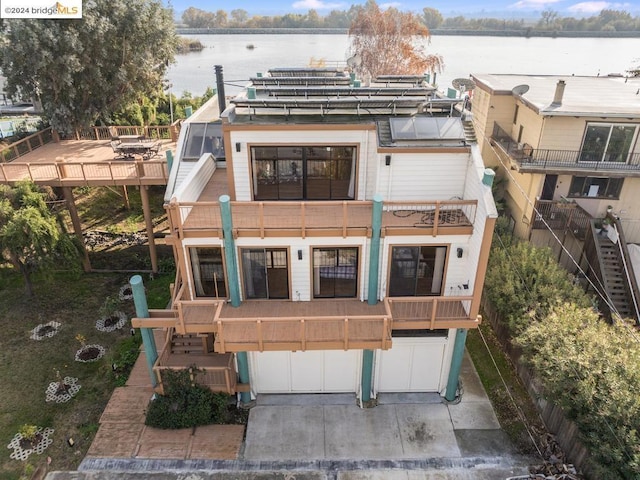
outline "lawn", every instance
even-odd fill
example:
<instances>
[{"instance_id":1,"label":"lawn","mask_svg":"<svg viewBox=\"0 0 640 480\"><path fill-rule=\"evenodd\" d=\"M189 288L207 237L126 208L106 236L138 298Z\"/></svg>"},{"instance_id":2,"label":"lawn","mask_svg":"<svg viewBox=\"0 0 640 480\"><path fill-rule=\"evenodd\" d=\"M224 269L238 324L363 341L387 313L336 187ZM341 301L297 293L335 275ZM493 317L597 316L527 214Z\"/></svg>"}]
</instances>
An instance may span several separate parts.
<instances>
[{"instance_id":1,"label":"lawn","mask_svg":"<svg viewBox=\"0 0 640 480\"><path fill-rule=\"evenodd\" d=\"M107 297L117 297L121 286L128 282L129 276L122 274L82 274L56 273L47 279L39 278L35 281L35 297L29 298L24 297L22 279L10 269L0 267L0 327L3 333L0 339L0 382L2 389L0 408L0 439L5 447L24 424L54 428L53 443L42 455L32 454L26 462L9 459L10 449L0 448L0 479L17 479L29 464L36 466L51 458L50 469L61 470L75 469L83 458L98 427L98 420L117 382L111 367L120 343L131 342L130 323L113 332L99 332L95 325L100 316L100 309ZM46 403L45 392L49 383L56 380L56 369L63 376L77 377L82 387L76 396L66 403ZM169 298L168 285L175 279L171 274L157 276L151 281L148 276L143 277L149 295L156 303L149 302L150 308L164 308ZM75 352L82 346L75 337L80 334L86 338L86 344L101 344L106 350L106 355L95 363L75 362ZM31 332L37 325L54 321L61 323L57 335L38 341L30 339ZM131 317L134 313L133 301L127 299L118 306ZM73 447L67 444L68 437L73 438Z\"/></svg>"}]
</instances>

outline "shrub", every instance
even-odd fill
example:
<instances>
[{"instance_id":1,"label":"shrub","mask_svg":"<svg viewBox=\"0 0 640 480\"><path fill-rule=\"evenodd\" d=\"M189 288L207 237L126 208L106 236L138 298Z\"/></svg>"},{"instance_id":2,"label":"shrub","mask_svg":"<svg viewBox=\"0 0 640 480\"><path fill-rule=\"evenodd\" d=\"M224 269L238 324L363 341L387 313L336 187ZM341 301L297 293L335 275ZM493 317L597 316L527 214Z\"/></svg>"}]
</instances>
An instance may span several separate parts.
<instances>
[{"instance_id":1,"label":"shrub","mask_svg":"<svg viewBox=\"0 0 640 480\"><path fill-rule=\"evenodd\" d=\"M534 319L544 318L553 306L567 302L574 303L582 307L592 306L591 298L583 291L581 287L573 282L573 277L558 264L549 248L536 247L526 242L518 242L501 232L502 236L498 232L494 237L485 284L484 291L502 319L506 321L512 337L516 336L524 331Z\"/></svg>"},{"instance_id":2,"label":"shrub","mask_svg":"<svg viewBox=\"0 0 640 480\"><path fill-rule=\"evenodd\" d=\"M139 330L137 330L134 336L127 337L123 340L115 347L115 351L111 359L112 371L117 386L124 386L137 359L140 353L141 335Z\"/></svg>"},{"instance_id":3,"label":"shrub","mask_svg":"<svg viewBox=\"0 0 640 480\"><path fill-rule=\"evenodd\" d=\"M229 396L225 394L215 393L203 386L194 383L192 379L193 368L179 371L167 371L163 373L163 383L166 395L160 395L150 402L147 412L145 424L152 427L166 429L178 429L224 422Z\"/></svg>"},{"instance_id":4,"label":"shrub","mask_svg":"<svg viewBox=\"0 0 640 480\"><path fill-rule=\"evenodd\" d=\"M629 326L623 323L611 325L604 322L591 310L568 304L553 309L543 321L534 323L516 340L523 350L523 361L532 368L537 378L541 381L545 397L562 408L567 416L575 421L581 433L582 440L590 450L592 459L602 466L595 479L640 479L640 373L640 344L636 332Z\"/></svg>"}]
</instances>

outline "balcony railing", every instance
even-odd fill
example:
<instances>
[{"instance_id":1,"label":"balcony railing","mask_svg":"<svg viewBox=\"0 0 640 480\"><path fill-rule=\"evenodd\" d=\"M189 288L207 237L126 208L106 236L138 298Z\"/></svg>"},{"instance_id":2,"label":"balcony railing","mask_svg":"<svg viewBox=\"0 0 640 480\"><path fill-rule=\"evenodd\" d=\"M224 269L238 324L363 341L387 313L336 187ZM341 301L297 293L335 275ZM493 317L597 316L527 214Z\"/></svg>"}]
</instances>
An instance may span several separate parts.
<instances>
[{"instance_id":1,"label":"balcony railing","mask_svg":"<svg viewBox=\"0 0 640 480\"><path fill-rule=\"evenodd\" d=\"M437 296L439 297L386 297L385 301L392 316L394 330L415 329L423 329L476 328L479 323L478 319L469 317L473 296L447 297Z\"/></svg>"},{"instance_id":2,"label":"balcony railing","mask_svg":"<svg viewBox=\"0 0 640 480\"><path fill-rule=\"evenodd\" d=\"M548 229L547 225L554 230L564 230L571 231L577 239L584 240L587 232L590 228L591 215L576 203L547 200L537 200L535 206L537 213L534 218L532 226L533 229Z\"/></svg>"},{"instance_id":3,"label":"balcony railing","mask_svg":"<svg viewBox=\"0 0 640 480\"><path fill-rule=\"evenodd\" d=\"M529 145L516 142L501 128L495 123L492 138L496 143L511 159L517 163L520 169L524 171L551 170L596 172L623 171L629 172L640 171L640 154L630 154L626 162L593 160L602 158L602 154L582 150L578 151L566 150L535 149Z\"/></svg>"},{"instance_id":4,"label":"balcony railing","mask_svg":"<svg viewBox=\"0 0 640 480\"><path fill-rule=\"evenodd\" d=\"M366 235L370 229L373 203L369 201L319 202L235 202L231 203L234 230L238 235L259 237L287 235L305 237L309 235L319 234L345 237L349 235ZM382 227L390 234L395 233L417 234L415 229L420 229L420 234L430 233L436 235L441 228L449 233L466 234L472 233L477 207L477 200L456 200L458 201L406 202L386 202L383 207ZM173 230L182 238L190 232L206 231L211 235L221 236L221 223L219 202L173 202L167 206L168 213Z\"/></svg>"},{"instance_id":5,"label":"balcony railing","mask_svg":"<svg viewBox=\"0 0 640 480\"><path fill-rule=\"evenodd\" d=\"M26 137L3 148L0 152L0 162L10 162L23 155L27 154L36 149L44 145L53 141L53 136L52 129L49 127Z\"/></svg>"}]
</instances>

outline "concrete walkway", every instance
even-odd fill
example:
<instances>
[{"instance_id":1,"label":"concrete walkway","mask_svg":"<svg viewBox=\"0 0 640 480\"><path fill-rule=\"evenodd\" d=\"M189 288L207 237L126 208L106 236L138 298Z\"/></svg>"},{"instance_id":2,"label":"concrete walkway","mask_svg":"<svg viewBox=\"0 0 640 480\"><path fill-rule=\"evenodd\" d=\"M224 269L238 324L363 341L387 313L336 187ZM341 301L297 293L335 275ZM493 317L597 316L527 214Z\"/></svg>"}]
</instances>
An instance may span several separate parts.
<instances>
[{"instance_id":1,"label":"concrete walkway","mask_svg":"<svg viewBox=\"0 0 640 480\"><path fill-rule=\"evenodd\" d=\"M523 458L514 452L506 435L501 429L469 357L465 355L461 375L464 394L458 404L445 404L438 394L380 394L376 408L360 409L353 395L260 395L250 413L245 440L235 460L196 458L143 458L138 451L136 458L85 458L76 472L52 472L46 480L233 480L255 479L312 480L501 480L528 473L528 464L538 463L537 459Z\"/></svg>"}]
</instances>

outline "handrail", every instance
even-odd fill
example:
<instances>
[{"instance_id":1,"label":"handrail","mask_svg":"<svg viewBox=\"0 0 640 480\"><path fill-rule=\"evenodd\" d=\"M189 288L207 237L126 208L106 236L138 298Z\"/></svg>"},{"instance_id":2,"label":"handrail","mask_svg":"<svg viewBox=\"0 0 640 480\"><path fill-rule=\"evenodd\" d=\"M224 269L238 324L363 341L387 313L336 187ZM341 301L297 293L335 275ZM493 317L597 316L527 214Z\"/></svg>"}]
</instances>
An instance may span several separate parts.
<instances>
[{"instance_id":1,"label":"handrail","mask_svg":"<svg viewBox=\"0 0 640 480\"><path fill-rule=\"evenodd\" d=\"M638 287L632 263L628 262L629 254L622 226L618 218L614 215L608 214L607 217L612 219L614 227L618 236L618 245L627 282L627 289L631 297L634 307L636 324L640 324L640 311L638 303Z\"/></svg>"},{"instance_id":2,"label":"handrail","mask_svg":"<svg viewBox=\"0 0 640 480\"><path fill-rule=\"evenodd\" d=\"M625 161L603 161L601 153L581 150L539 149L532 146L514 141L509 134L496 123L493 132L492 137L505 152L522 167L535 167L540 168L563 167L596 171L603 170L640 170L640 153L630 153Z\"/></svg>"},{"instance_id":3,"label":"handrail","mask_svg":"<svg viewBox=\"0 0 640 480\"><path fill-rule=\"evenodd\" d=\"M28 136L3 148L0 152L0 162L10 162L20 157L29 153L35 149L53 141L54 137L51 126L46 128ZM34 142L37 138L38 142Z\"/></svg>"}]
</instances>

